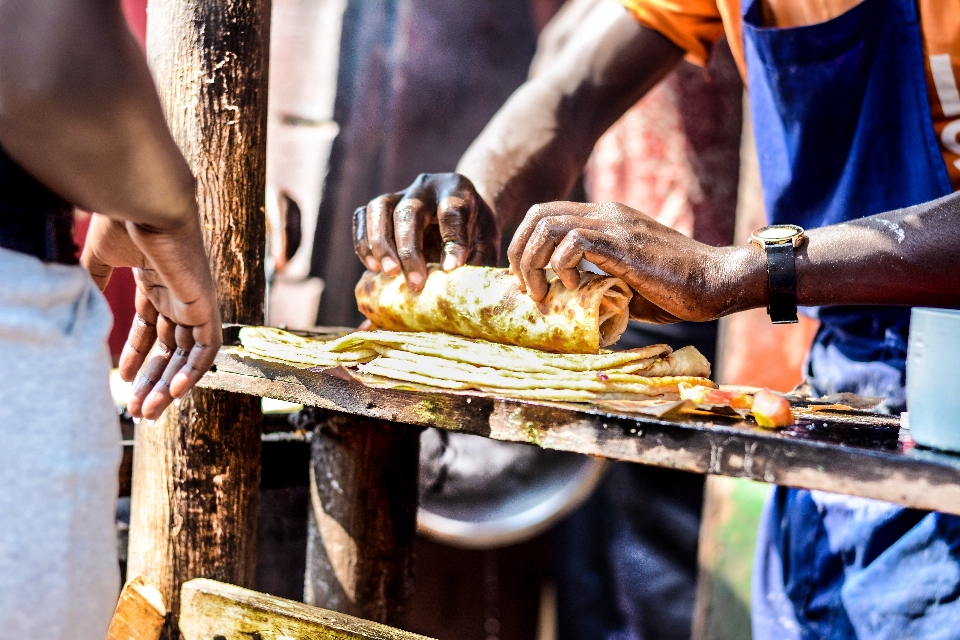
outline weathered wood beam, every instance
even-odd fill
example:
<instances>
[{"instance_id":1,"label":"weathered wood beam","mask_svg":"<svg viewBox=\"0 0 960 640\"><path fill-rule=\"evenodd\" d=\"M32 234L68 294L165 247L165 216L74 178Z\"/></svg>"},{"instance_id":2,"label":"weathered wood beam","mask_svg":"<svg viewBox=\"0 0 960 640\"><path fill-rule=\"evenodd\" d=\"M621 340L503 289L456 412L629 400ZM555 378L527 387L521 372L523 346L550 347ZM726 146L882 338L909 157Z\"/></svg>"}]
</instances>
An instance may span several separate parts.
<instances>
[{"instance_id":1,"label":"weathered wood beam","mask_svg":"<svg viewBox=\"0 0 960 640\"><path fill-rule=\"evenodd\" d=\"M270 0L150 0L147 51L171 130L197 177L197 194L206 246L220 297L221 313L224 322L261 322L263 318L265 225L264 220L265 156ZM175 637L181 583L201 575L252 587L254 575L261 418L258 399L199 389L188 395L178 408L170 407L156 424L142 423L136 429L128 576L144 576L158 587L173 613L164 637Z\"/></svg>"},{"instance_id":2,"label":"weathered wood beam","mask_svg":"<svg viewBox=\"0 0 960 640\"><path fill-rule=\"evenodd\" d=\"M439 391L425 392L374 389L300 366L251 355L236 347L224 347L217 361L217 371L206 376L200 383L208 387L275 398L366 417L463 432L501 440L526 442L549 448L688 471L739 477L800 488L817 489L884 500L912 507L960 514L960 457L898 444L899 419L893 416L820 414L804 427L782 431L767 430L741 422L708 417L676 420L624 414L571 404L531 402Z\"/></svg>"},{"instance_id":3,"label":"weathered wood beam","mask_svg":"<svg viewBox=\"0 0 960 640\"><path fill-rule=\"evenodd\" d=\"M195 579L182 585L180 629L185 640L209 640L219 638L226 640L248 640L255 638L266 640L429 640L431 639L344 614L318 608L207 579Z\"/></svg>"},{"instance_id":4,"label":"weathered wood beam","mask_svg":"<svg viewBox=\"0 0 960 640\"><path fill-rule=\"evenodd\" d=\"M305 602L375 621L398 626L402 624L403 609L410 594L412 573L412 548L415 534L418 497L419 427L334 412L318 411L311 445L310 488L311 494L305 586Z\"/></svg>"}]
</instances>

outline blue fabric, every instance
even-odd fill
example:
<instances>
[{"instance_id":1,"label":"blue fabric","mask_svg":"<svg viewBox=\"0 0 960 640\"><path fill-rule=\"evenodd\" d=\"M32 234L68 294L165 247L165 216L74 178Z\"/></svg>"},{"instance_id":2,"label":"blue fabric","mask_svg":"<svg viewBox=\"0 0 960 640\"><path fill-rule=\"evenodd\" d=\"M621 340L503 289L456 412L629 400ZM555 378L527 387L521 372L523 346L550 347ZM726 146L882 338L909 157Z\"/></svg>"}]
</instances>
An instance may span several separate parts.
<instances>
[{"instance_id":1,"label":"blue fabric","mask_svg":"<svg viewBox=\"0 0 960 640\"><path fill-rule=\"evenodd\" d=\"M931 121L919 28L914 0L866 0L841 16L828 22L805 27L784 29L760 28L759 2L746 2L743 30L752 116L756 134L765 203L771 224L793 223L810 229L926 202L951 193L951 186Z\"/></svg>"},{"instance_id":2,"label":"blue fabric","mask_svg":"<svg viewBox=\"0 0 960 640\"><path fill-rule=\"evenodd\" d=\"M910 316L910 308L870 307L827 307L817 310L821 325L812 345L807 367L807 376L813 392L821 396L844 392L857 393L861 395L886 398L881 410L895 414L905 411L905 369Z\"/></svg>"},{"instance_id":3,"label":"blue fabric","mask_svg":"<svg viewBox=\"0 0 960 640\"><path fill-rule=\"evenodd\" d=\"M744 44L765 203L771 223L794 223L810 229L930 201L952 192L930 117L915 0L867 0L826 23L791 29L761 28L758 2L744 2ZM752 610L755 639L960 638L960 518L917 511L878 501L777 487L765 509L757 544ZM829 307L813 310L821 322L808 362L808 376L815 391L826 394L844 391L885 397L887 411L904 410L904 375L909 308Z\"/></svg>"}]
</instances>

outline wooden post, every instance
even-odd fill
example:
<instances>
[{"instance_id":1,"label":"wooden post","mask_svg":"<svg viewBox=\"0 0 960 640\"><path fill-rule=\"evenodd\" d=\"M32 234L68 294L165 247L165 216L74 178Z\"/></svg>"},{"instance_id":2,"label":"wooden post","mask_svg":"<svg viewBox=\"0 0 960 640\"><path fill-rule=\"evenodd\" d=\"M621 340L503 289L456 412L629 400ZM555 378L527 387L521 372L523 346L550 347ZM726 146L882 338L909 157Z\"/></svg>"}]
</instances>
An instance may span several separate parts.
<instances>
[{"instance_id":1,"label":"wooden post","mask_svg":"<svg viewBox=\"0 0 960 640\"><path fill-rule=\"evenodd\" d=\"M150 0L147 52L171 129L197 178L197 194L207 250L218 288L223 322L263 323L265 226L264 220L265 160L270 0ZM156 423L141 422L136 431L128 576L141 576L158 587L171 612L163 637L175 639L181 583L191 578L206 577L253 587L262 417L258 398L206 390L193 390L177 408L170 407Z\"/></svg>"},{"instance_id":2,"label":"wooden post","mask_svg":"<svg viewBox=\"0 0 960 640\"><path fill-rule=\"evenodd\" d=\"M419 428L385 421L317 410L318 422L313 438L310 476L311 508L309 517L305 601L309 604L400 627L404 608L411 587L412 549L415 534L418 494Z\"/></svg>"}]
</instances>

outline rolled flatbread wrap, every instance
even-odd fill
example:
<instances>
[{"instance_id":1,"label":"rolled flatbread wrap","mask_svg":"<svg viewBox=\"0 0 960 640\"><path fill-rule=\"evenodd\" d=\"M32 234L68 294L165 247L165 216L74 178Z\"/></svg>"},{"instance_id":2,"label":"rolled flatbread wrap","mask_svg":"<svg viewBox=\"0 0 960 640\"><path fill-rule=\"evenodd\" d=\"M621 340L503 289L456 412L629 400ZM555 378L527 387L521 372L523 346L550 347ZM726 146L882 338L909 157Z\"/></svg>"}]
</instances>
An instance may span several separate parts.
<instances>
[{"instance_id":1,"label":"rolled flatbread wrap","mask_svg":"<svg viewBox=\"0 0 960 640\"><path fill-rule=\"evenodd\" d=\"M619 278L583 272L578 287L572 290L567 289L554 273L549 272L550 289L545 299L539 304L520 291L517 280L507 269L466 266L445 273L436 265L429 265L426 283L420 292L411 292L403 276L389 277L382 273L365 272L355 290L359 310L377 327L394 331L437 331L559 353L596 353L601 348L615 343L626 328L629 317L628 308L632 293L628 285Z\"/></svg>"}]
</instances>

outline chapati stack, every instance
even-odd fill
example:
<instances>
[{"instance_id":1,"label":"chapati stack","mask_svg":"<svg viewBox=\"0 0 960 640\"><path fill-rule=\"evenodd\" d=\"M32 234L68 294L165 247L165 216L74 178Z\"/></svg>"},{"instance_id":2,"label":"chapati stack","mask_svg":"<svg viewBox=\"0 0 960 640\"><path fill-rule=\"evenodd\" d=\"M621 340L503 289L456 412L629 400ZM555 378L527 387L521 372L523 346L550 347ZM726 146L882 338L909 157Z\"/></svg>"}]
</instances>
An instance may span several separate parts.
<instances>
[{"instance_id":1,"label":"chapati stack","mask_svg":"<svg viewBox=\"0 0 960 640\"><path fill-rule=\"evenodd\" d=\"M247 327L240 331L241 344L251 353L318 368L344 367L355 370L359 380L397 387L429 387L453 390L475 390L507 397L578 402L631 399L638 397L677 397L680 383L709 385L710 364L693 346L673 351L665 344L617 352L603 351L592 354L561 354L436 332L359 331L334 340L319 340L276 329Z\"/></svg>"}]
</instances>

